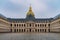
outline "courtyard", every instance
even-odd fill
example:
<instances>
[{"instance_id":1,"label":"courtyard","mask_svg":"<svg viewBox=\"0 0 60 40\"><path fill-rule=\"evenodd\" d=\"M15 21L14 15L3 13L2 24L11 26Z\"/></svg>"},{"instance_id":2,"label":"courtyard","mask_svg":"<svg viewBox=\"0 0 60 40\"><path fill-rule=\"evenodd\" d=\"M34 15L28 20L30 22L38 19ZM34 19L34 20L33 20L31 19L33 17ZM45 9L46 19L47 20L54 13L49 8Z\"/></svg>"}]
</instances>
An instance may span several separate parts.
<instances>
[{"instance_id":1,"label":"courtyard","mask_svg":"<svg viewBox=\"0 0 60 40\"><path fill-rule=\"evenodd\" d=\"M60 40L60 33L0 33L0 40Z\"/></svg>"}]
</instances>

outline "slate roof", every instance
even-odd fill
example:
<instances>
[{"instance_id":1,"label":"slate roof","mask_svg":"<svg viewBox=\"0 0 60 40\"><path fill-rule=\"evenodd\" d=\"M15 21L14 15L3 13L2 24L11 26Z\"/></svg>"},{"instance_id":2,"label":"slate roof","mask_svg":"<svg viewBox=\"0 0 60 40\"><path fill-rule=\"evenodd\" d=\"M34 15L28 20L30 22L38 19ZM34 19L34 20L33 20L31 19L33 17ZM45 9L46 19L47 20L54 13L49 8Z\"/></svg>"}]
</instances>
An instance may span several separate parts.
<instances>
[{"instance_id":1,"label":"slate roof","mask_svg":"<svg viewBox=\"0 0 60 40\"><path fill-rule=\"evenodd\" d=\"M0 18L5 19L3 20L8 20L10 22L21 22L32 21L37 22L41 22L45 23L46 22L50 22L55 20L59 18L60 18L60 14L58 15L53 18L34 18L33 16L33 19L29 17L25 18L7 18L1 14L0 13Z\"/></svg>"},{"instance_id":2,"label":"slate roof","mask_svg":"<svg viewBox=\"0 0 60 40\"><path fill-rule=\"evenodd\" d=\"M27 21L27 19L23 18L20 19L20 18L16 18L14 19L14 18L8 18L8 19L10 22L14 22L14 21L20 21L20 22L23 21L23 22L26 22ZM37 17L36 19L34 20L34 22L51 22L52 18L46 18L46 19L38 19ZM31 21L33 21L32 19ZM29 21L30 21L30 20Z\"/></svg>"},{"instance_id":3,"label":"slate roof","mask_svg":"<svg viewBox=\"0 0 60 40\"><path fill-rule=\"evenodd\" d=\"M8 19L4 16L5 15L0 14L0 18L6 20Z\"/></svg>"},{"instance_id":4,"label":"slate roof","mask_svg":"<svg viewBox=\"0 0 60 40\"><path fill-rule=\"evenodd\" d=\"M58 14L58 15L53 18L56 19L60 18L60 14Z\"/></svg>"}]
</instances>

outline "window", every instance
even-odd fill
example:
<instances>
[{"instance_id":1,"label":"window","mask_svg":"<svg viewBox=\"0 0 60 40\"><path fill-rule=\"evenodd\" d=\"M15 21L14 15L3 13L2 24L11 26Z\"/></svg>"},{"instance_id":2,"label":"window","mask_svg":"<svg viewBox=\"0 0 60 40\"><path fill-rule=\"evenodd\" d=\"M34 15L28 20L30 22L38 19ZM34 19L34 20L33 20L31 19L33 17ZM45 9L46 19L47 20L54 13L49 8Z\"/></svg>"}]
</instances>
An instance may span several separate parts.
<instances>
[{"instance_id":1,"label":"window","mask_svg":"<svg viewBox=\"0 0 60 40\"><path fill-rule=\"evenodd\" d=\"M18 28L17 31L18 33Z\"/></svg>"},{"instance_id":2,"label":"window","mask_svg":"<svg viewBox=\"0 0 60 40\"><path fill-rule=\"evenodd\" d=\"M21 24L18 25L21 26Z\"/></svg>"},{"instance_id":3,"label":"window","mask_svg":"<svg viewBox=\"0 0 60 40\"><path fill-rule=\"evenodd\" d=\"M41 23L40 26L41 28Z\"/></svg>"},{"instance_id":4,"label":"window","mask_svg":"<svg viewBox=\"0 0 60 40\"><path fill-rule=\"evenodd\" d=\"M31 28L31 23L30 26Z\"/></svg>"},{"instance_id":5,"label":"window","mask_svg":"<svg viewBox=\"0 0 60 40\"><path fill-rule=\"evenodd\" d=\"M31 29L28 30L31 32Z\"/></svg>"},{"instance_id":6,"label":"window","mask_svg":"<svg viewBox=\"0 0 60 40\"><path fill-rule=\"evenodd\" d=\"M16 27L16 24L13 25Z\"/></svg>"},{"instance_id":7,"label":"window","mask_svg":"<svg viewBox=\"0 0 60 40\"><path fill-rule=\"evenodd\" d=\"M59 23L60 25L60 20Z\"/></svg>"},{"instance_id":8,"label":"window","mask_svg":"<svg viewBox=\"0 0 60 40\"><path fill-rule=\"evenodd\" d=\"M39 28L38 31L39 33Z\"/></svg>"},{"instance_id":9,"label":"window","mask_svg":"<svg viewBox=\"0 0 60 40\"><path fill-rule=\"evenodd\" d=\"M39 28L39 23L38 26Z\"/></svg>"},{"instance_id":10,"label":"window","mask_svg":"<svg viewBox=\"0 0 60 40\"><path fill-rule=\"evenodd\" d=\"M25 28L25 23L24 26Z\"/></svg>"},{"instance_id":11,"label":"window","mask_svg":"<svg viewBox=\"0 0 60 40\"><path fill-rule=\"evenodd\" d=\"M50 27L50 24L47 25Z\"/></svg>"},{"instance_id":12,"label":"window","mask_svg":"<svg viewBox=\"0 0 60 40\"><path fill-rule=\"evenodd\" d=\"M41 25L44 27L44 24Z\"/></svg>"},{"instance_id":13,"label":"window","mask_svg":"<svg viewBox=\"0 0 60 40\"><path fill-rule=\"evenodd\" d=\"M37 27L37 24L35 24L35 27Z\"/></svg>"},{"instance_id":14,"label":"window","mask_svg":"<svg viewBox=\"0 0 60 40\"><path fill-rule=\"evenodd\" d=\"M35 32L37 32L37 29L35 29Z\"/></svg>"},{"instance_id":15,"label":"window","mask_svg":"<svg viewBox=\"0 0 60 40\"><path fill-rule=\"evenodd\" d=\"M44 24L39 25L42 27L44 27Z\"/></svg>"},{"instance_id":16,"label":"window","mask_svg":"<svg viewBox=\"0 0 60 40\"><path fill-rule=\"evenodd\" d=\"M22 26L23 28L23 23Z\"/></svg>"},{"instance_id":17,"label":"window","mask_svg":"<svg viewBox=\"0 0 60 40\"><path fill-rule=\"evenodd\" d=\"M46 33L46 28L45 31Z\"/></svg>"},{"instance_id":18,"label":"window","mask_svg":"<svg viewBox=\"0 0 60 40\"><path fill-rule=\"evenodd\" d=\"M44 29L42 29L42 32L44 32Z\"/></svg>"},{"instance_id":19,"label":"window","mask_svg":"<svg viewBox=\"0 0 60 40\"><path fill-rule=\"evenodd\" d=\"M41 33L41 28L40 31Z\"/></svg>"},{"instance_id":20,"label":"window","mask_svg":"<svg viewBox=\"0 0 60 40\"><path fill-rule=\"evenodd\" d=\"M23 28L22 31L23 33Z\"/></svg>"},{"instance_id":21,"label":"window","mask_svg":"<svg viewBox=\"0 0 60 40\"><path fill-rule=\"evenodd\" d=\"M24 31L25 33L25 28Z\"/></svg>"},{"instance_id":22,"label":"window","mask_svg":"<svg viewBox=\"0 0 60 40\"><path fill-rule=\"evenodd\" d=\"M46 23L45 26L46 28Z\"/></svg>"},{"instance_id":23,"label":"window","mask_svg":"<svg viewBox=\"0 0 60 40\"><path fill-rule=\"evenodd\" d=\"M21 29L19 29L19 32L21 32Z\"/></svg>"},{"instance_id":24,"label":"window","mask_svg":"<svg viewBox=\"0 0 60 40\"><path fill-rule=\"evenodd\" d=\"M12 28L12 23L11 26Z\"/></svg>"},{"instance_id":25,"label":"window","mask_svg":"<svg viewBox=\"0 0 60 40\"><path fill-rule=\"evenodd\" d=\"M18 23L17 26L18 28Z\"/></svg>"}]
</instances>

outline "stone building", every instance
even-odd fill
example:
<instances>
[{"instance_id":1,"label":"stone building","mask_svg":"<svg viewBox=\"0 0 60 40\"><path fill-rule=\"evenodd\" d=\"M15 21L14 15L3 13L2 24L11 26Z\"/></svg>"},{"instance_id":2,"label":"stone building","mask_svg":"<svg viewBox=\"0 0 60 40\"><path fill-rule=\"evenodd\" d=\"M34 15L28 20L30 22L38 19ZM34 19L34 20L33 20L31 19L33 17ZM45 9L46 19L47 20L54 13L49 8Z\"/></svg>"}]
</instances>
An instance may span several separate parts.
<instances>
[{"instance_id":1,"label":"stone building","mask_svg":"<svg viewBox=\"0 0 60 40\"><path fill-rule=\"evenodd\" d=\"M1 14L0 15L0 32L10 32L10 24L7 18Z\"/></svg>"},{"instance_id":2,"label":"stone building","mask_svg":"<svg viewBox=\"0 0 60 40\"><path fill-rule=\"evenodd\" d=\"M22 33L34 33L47 32L60 32L60 14L55 17L51 18L35 18L34 12L32 11L32 7L30 5L29 10L27 13L26 18L21 18L23 19L19 18L8 18L0 14L0 32L12 32L19 33L17 32Z\"/></svg>"}]
</instances>

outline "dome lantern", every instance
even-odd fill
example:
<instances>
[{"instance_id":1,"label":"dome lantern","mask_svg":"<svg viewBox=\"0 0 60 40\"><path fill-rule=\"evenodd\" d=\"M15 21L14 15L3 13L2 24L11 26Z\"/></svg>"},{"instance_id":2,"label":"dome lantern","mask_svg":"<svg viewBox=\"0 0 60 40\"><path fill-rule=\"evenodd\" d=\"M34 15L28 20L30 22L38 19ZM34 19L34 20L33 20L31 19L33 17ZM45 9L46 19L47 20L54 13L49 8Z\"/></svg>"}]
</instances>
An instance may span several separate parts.
<instances>
[{"instance_id":1,"label":"dome lantern","mask_svg":"<svg viewBox=\"0 0 60 40\"><path fill-rule=\"evenodd\" d=\"M27 12L27 16L32 15L30 16L34 16L34 13L33 13L31 5L30 4L29 11Z\"/></svg>"}]
</instances>

